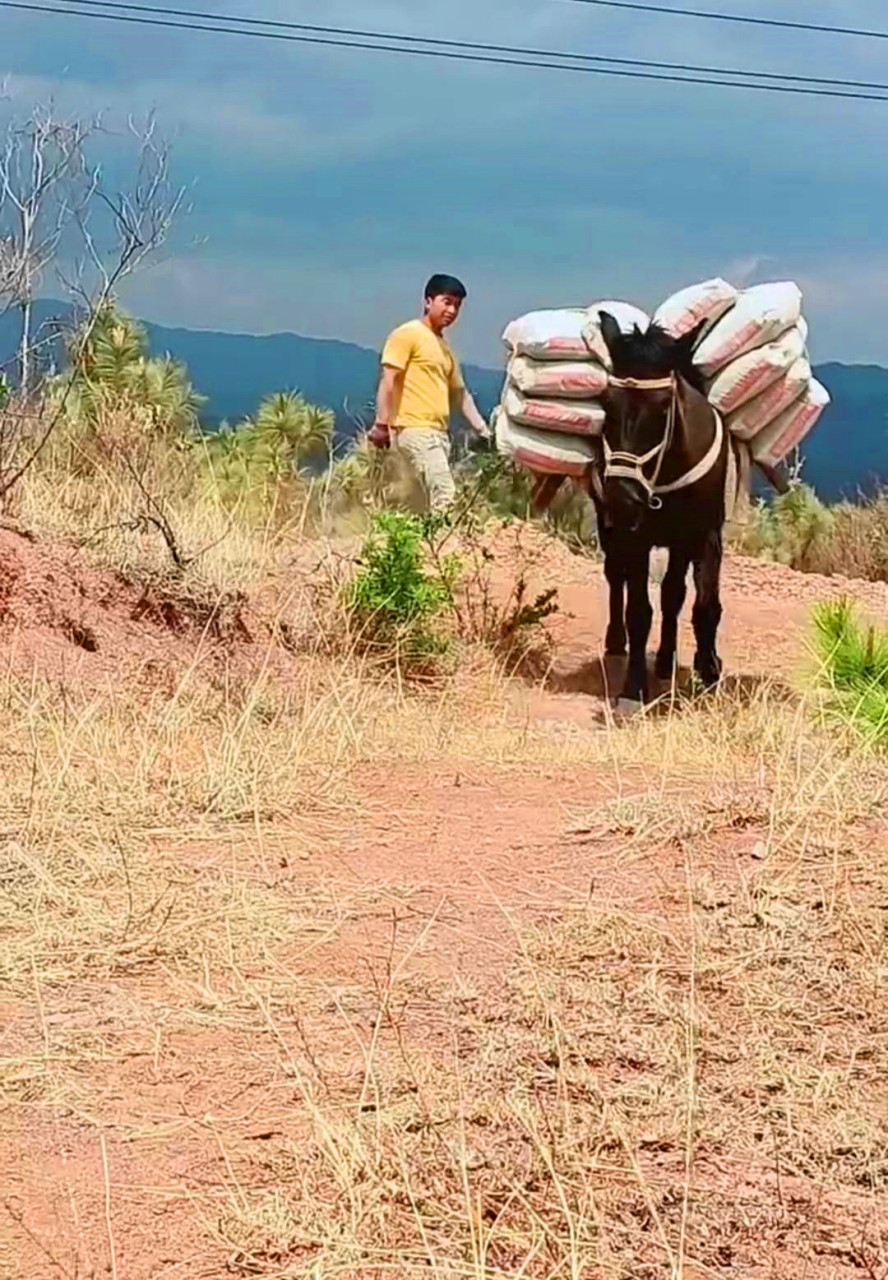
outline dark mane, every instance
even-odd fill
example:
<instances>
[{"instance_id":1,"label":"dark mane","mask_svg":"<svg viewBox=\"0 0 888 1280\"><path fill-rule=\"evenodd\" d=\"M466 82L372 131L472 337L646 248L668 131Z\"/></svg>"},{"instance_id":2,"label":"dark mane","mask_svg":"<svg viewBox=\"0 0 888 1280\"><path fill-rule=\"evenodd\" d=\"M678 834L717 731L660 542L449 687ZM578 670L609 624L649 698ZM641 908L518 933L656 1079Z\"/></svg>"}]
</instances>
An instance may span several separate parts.
<instances>
[{"instance_id":1,"label":"dark mane","mask_svg":"<svg viewBox=\"0 0 888 1280\"><path fill-rule=\"evenodd\" d=\"M656 324L651 324L646 331L641 331L636 325L631 333L621 335L611 343L614 374L619 378L636 378L640 379L668 377L673 372L677 373L698 391L705 393L703 376L694 364L692 347L682 339L677 340Z\"/></svg>"}]
</instances>

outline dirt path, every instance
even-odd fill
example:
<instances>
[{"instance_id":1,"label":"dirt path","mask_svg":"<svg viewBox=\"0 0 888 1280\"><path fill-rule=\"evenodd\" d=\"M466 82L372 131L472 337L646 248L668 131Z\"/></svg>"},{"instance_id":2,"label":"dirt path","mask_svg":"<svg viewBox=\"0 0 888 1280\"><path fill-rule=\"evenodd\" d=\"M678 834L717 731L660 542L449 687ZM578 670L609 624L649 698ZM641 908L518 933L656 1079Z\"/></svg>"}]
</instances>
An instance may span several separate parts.
<instances>
[{"instance_id":1,"label":"dirt path","mask_svg":"<svg viewBox=\"0 0 888 1280\"><path fill-rule=\"evenodd\" d=\"M780 566L742 557L726 557L722 582L723 619L718 640L728 677L737 680L762 677L793 678L804 664L811 623L811 610L818 602L846 595L856 601L861 611L879 621L888 620L888 585L799 574ZM573 557L559 557L556 575L562 615L552 623L557 642L553 673L549 685L556 690L600 695L601 685L597 657L602 650L607 621L606 587L599 566ZM691 585L681 620L679 658L686 672L695 650L690 618L694 590ZM659 589L656 582L663 569L661 554L652 578L651 597L656 610L649 652L654 653L659 635ZM534 580L534 586L548 580L544 570Z\"/></svg>"},{"instance_id":2,"label":"dirt path","mask_svg":"<svg viewBox=\"0 0 888 1280\"><path fill-rule=\"evenodd\" d=\"M214 976L206 1013L182 1017L167 974L116 979L110 988L79 987L54 997L49 1035L76 1022L102 1046L69 1073L52 1064L29 1101L7 1113L5 1158L0 1169L6 1197L8 1277L109 1275L107 1205L111 1207L118 1276L133 1280L220 1280L225 1275L313 1276L292 1240L281 1248L293 1270L280 1270L272 1244L276 1227L245 1212L245 1204L270 1204L309 1138L304 1104L286 1061L302 1058L303 1036L330 1095L353 1099L360 1091L382 1001L397 1003L397 1037L421 1047L424 1062L448 1058L456 1012L477 1007L495 1011L526 932L590 907L603 916L649 922L650 929L682 932L686 919L688 858L699 868L715 901L740 895L762 873L757 851L767 833L763 822L741 817L730 801L701 836L635 842L623 819L591 832L584 816L609 801L649 795L642 777L595 770L556 770L529 780L516 770L416 768L391 773L365 768L352 781L364 811L306 861L281 867L276 892L298 896L332 884L342 901L364 903L295 962L280 995L281 974L273 965L244 974L245 984L277 1010L271 1024ZM715 1150L700 1153L695 1172L696 1192L739 1207L756 1229L741 1247L736 1223L721 1266L687 1267L686 1278L734 1275L785 1280L856 1280L869 1253L853 1239L875 1228L871 1199L836 1200L813 1180L783 1175ZM258 855L248 832L240 844L181 851L183 870L250 874ZM681 1157L666 1146L645 1174L647 1181L682 1179ZM15 1028L23 1042L45 1034L20 1010ZM384 1274L357 1264L343 1273L361 1280ZM385 1030L378 1049L381 1065L392 1038ZM305 1001L301 1015L286 1007L293 999ZM702 785L688 779L688 804ZM789 1194L793 1212L774 1209ZM824 1257L812 1253L811 1239L823 1245ZM385 1272L409 1280L416 1270ZM246 1260L253 1240L260 1260Z\"/></svg>"},{"instance_id":3,"label":"dirt path","mask_svg":"<svg viewBox=\"0 0 888 1280\"><path fill-rule=\"evenodd\" d=\"M30 998L8 1006L4 1155L0 1159L6 1218L0 1224L0 1276L23 1279L112 1276L114 1280L219 1280L227 1274L314 1278L320 1226L291 1221L274 1197L302 1177L335 1218L341 1208L330 1182L311 1183L305 1077L320 1080L318 1098L345 1098L367 1110L368 1053L404 1038L422 1046L429 1074L461 1035L462 1010L498 1010L529 933L592 908L601 918L640 921L659 935L681 937L687 923L689 865L700 869L708 909L752 893L761 876L769 813L753 792L713 801L700 763L670 777L668 830L650 837L631 804L662 802L662 780L639 768L580 767L524 770L450 760L410 765L363 764L350 778L351 811L290 846L285 834L260 837L247 826L216 843L158 835L158 857L175 859L182 877L258 887L286 905L290 930L310 912L303 904L324 894L328 912L290 950L285 929L248 971L176 954L50 991L35 983ZM838 1280L885 1274L871 1240L887 1227L861 1189L840 1197L820 1187L816 1167L788 1170L714 1144L698 1156L696 1196L714 1201L709 1244L695 1238L696 1257L682 1272L684 1280L733 1275ZM540 589L557 579L561 606L551 670L537 689L515 688L513 696L537 726L581 725L596 733L607 688L598 656L606 623L599 568L554 546L535 571ZM797 676L812 602L848 591L848 583L809 579L750 561L727 562L723 654L736 682ZM684 1151L654 1135L644 1172L652 1187L681 1187ZM146 626L115 586L111 640L126 649L131 670ZM87 595L95 652L75 642L65 671L109 668L100 604ZM659 1073L624 1055L612 1069L623 1098L654 1087ZM364 1260L328 1272L358 1280L436 1273L418 1266L383 1272ZM15 650L40 666L40 628L54 626L50 615L19 619L27 640ZM852 585L865 610L886 616L886 588ZM650 1237L673 1192L665 1188L659 1210L641 1198L636 1215ZM638 1261L638 1277L665 1276L660 1264ZM413 1096L421 1086L395 1082L395 1097ZM681 653L687 661L693 644L685 621ZM728 1232L722 1219L732 1203L737 1217ZM63 612L65 629L72 627L73 599ZM47 651L58 662L58 636ZM706 814L688 825L682 813Z\"/></svg>"}]
</instances>

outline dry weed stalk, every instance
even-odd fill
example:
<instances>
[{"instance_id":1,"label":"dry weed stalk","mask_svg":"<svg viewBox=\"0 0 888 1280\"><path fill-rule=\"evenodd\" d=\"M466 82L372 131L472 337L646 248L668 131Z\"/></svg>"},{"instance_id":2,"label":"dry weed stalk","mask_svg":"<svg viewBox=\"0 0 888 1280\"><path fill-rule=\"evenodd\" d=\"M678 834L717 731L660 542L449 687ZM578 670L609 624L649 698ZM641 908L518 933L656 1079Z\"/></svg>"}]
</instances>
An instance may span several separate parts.
<instances>
[{"instance_id":1,"label":"dry weed stalk","mask_svg":"<svg viewBox=\"0 0 888 1280\"><path fill-rule=\"evenodd\" d=\"M245 1275L447 1276L486 1280L725 1274L744 1268L762 1239L798 1258L836 1249L879 1274L878 1204L888 1172L888 1118L885 1114L883 862L862 852L853 831L885 808L885 779L860 755L808 724L803 708L760 691L748 701L721 699L625 730L553 739L542 730L519 739L507 716L466 719L466 703L452 697L404 699L320 658L302 687L281 700L266 681L207 690L190 674L172 699L141 700L120 692L81 698L6 681L0 701L11 768L3 805L3 967L12 999L28 1004L38 975L40 1026L21 1018L3 1064L6 1103L56 1115L73 1111L135 1143L199 1139L195 1118L161 1123L129 1112L102 1089L106 1064L147 1053L161 1074L169 1038L213 1033L236 1045L248 1037L257 1078L296 1088L298 1138L271 1138L247 1159L241 1128L220 1117L211 1131L225 1152L228 1206L195 1194L191 1211L206 1240ZM308 892L279 863L315 822L337 824L350 801L342 772L356 760L407 759L483 759L523 770L566 760L632 765L633 792L577 813L574 836L594 856L642 861L674 841L685 849L674 910L663 923L590 899L522 936L519 961L501 991L428 990L409 976L410 961L435 919L403 938L395 926L383 971L336 990L318 978L308 959L378 901L334 886ZM766 854L742 883L703 867L703 851L748 829L761 835ZM228 842L233 853L215 868L194 854L207 842ZM91 1017L64 1018L73 998L89 992ZM450 1034L428 1037L431 1010Z\"/></svg>"}]
</instances>

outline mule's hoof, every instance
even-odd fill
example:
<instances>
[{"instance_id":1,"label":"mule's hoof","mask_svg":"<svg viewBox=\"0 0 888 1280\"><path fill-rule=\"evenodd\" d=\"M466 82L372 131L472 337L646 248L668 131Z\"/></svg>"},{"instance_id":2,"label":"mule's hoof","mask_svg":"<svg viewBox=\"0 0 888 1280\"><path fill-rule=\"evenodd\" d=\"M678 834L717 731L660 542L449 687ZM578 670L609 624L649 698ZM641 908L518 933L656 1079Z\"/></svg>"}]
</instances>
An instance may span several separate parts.
<instances>
[{"instance_id":1,"label":"mule's hoof","mask_svg":"<svg viewBox=\"0 0 888 1280\"><path fill-rule=\"evenodd\" d=\"M620 658L625 657L627 650L627 638L625 633L616 632L612 633L608 632L605 638L605 655L608 657Z\"/></svg>"},{"instance_id":2,"label":"mule's hoof","mask_svg":"<svg viewBox=\"0 0 888 1280\"><path fill-rule=\"evenodd\" d=\"M700 663L695 660L694 669L696 681L705 691L711 691L717 688L722 679L723 665L719 659L712 663Z\"/></svg>"},{"instance_id":3,"label":"mule's hoof","mask_svg":"<svg viewBox=\"0 0 888 1280\"><path fill-rule=\"evenodd\" d=\"M620 697L617 701L614 708L614 716L616 720L623 721L635 718L644 712L644 703L640 700L632 699L624 697Z\"/></svg>"}]
</instances>

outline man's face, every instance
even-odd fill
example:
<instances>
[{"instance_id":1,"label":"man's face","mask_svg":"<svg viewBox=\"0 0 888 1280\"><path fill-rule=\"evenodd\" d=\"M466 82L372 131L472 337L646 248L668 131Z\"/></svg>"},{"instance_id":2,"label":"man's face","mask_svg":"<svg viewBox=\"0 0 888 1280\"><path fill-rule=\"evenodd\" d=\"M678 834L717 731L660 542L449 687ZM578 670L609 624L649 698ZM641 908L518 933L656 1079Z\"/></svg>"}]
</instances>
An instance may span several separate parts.
<instances>
[{"instance_id":1,"label":"man's face","mask_svg":"<svg viewBox=\"0 0 888 1280\"><path fill-rule=\"evenodd\" d=\"M434 329L440 331L447 328L453 324L459 316L462 305L462 298L449 294L441 294L426 300L426 313L430 323Z\"/></svg>"}]
</instances>

